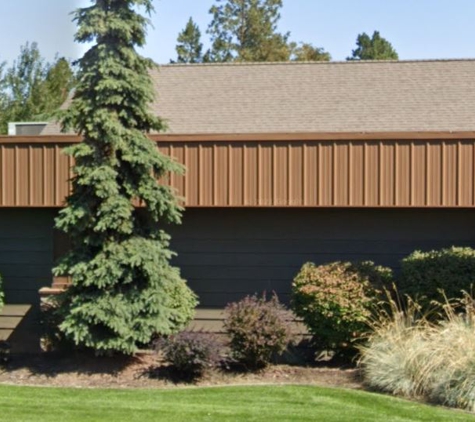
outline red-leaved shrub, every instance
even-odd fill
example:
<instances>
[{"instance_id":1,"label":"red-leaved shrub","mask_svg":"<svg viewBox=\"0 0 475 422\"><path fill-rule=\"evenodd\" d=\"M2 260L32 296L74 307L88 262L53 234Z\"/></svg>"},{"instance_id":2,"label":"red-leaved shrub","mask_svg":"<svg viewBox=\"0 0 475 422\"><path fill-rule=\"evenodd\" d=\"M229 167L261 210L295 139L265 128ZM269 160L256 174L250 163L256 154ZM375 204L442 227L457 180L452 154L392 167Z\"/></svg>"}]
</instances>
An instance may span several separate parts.
<instances>
[{"instance_id":1,"label":"red-leaved shrub","mask_svg":"<svg viewBox=\"0 0 475 422\"><path fill-rule=\"evenodd\" d=\"M265 297L249 296L238 302L229 304L225 310L226 316L224 322L225 329L230 338L230 346L232 358L250 368L257 368L266 366L271 362L274 355L282 354L292 340L291 323L293 316L279 301L275 294L269 301Z\"/></svg>"}]
</instances>

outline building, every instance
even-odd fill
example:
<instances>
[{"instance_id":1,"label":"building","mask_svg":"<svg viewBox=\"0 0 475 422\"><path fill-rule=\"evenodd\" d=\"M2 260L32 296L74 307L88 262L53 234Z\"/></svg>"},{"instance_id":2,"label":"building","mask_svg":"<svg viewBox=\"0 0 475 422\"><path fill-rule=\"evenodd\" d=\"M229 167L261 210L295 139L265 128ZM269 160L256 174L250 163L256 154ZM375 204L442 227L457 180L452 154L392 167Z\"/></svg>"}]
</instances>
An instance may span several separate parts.
<instances>
[{"instance_id":1,"label":"building","mask_svg":"<svg viewBox=\"0 0 475 422\"><path fill-rule=\"evenodd\" d=\"M186 209L182 226L170 228L173 249L179 252L175 262L198 295L203 309L221 309L227 303L254 292L275 291L284 302L288 301L292 278L305 261L320 263L338 260L371 260L397 269L401 258L416 249L426 250L454 245L475 245L475 60L436 60L428 61L166 65L151 73L159 96L151 108L168 121L169 130L164 134L151 134L160 149L187 166L187 176L172 176L171 183L185 199ZM51 285L53 260L65 248L62 238L53 231L54 218L68 193L71 159L60 152L65 145L81 140L73 135L60 135L58 125L51 123L44 128L41 136L0 137L0 266L8 303L38 303L38 288Z\"/></svg>"}]
</instances>

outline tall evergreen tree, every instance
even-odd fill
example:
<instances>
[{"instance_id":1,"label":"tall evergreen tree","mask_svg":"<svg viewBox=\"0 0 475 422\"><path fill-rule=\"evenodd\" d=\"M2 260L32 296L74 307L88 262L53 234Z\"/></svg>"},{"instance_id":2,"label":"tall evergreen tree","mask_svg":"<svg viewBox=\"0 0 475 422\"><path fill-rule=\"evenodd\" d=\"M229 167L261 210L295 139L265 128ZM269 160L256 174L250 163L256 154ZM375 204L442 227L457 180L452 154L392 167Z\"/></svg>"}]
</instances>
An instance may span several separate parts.
<instances>
[{"instance_id":1,"label":"tall evergreen tree","mask_svg":"<svg viewBox=\"0 0 475 422\"><path fill-rule=\"evenodd\" d=\"M63 319L60 328L64 336L78 346L89 348L101 353L119 352L129 354L134 353L140 344L149 342L154 334L169 334L181 328L192 317L196 299L170 261L173 255L169 248L170 237L163 229L164 224L181 222L181 208L170 186L156 182L171 173L182 171L181 166L160 152L146 134L153 130L164 130L164 122L150 113L148 107L155 94L148 71L154 64L136 53L135 48L144 46L148 17L153 9L152 0L94 0L92 6L79 9L74 13L78 28L75 39L79 42L96 42L79 61L78 82L72 102L62 119L63 129L72 129L83 137L83 141L67 150L76 159L71 193L55 224L71 238L71 249L54 270L55 274L71 275L72 285L63 296L59 312ZM133 205L139 203L144 206L138 208Z\"/></svg>"},{"instance_id":2,"label":"tall evergreen tree","mask_svg":"<svg viewBox=\"0 0 475 422\"><path fill-rule=\"evenodd\" d=\"M201 33L198 25L194 23L193 19L190 17L185 28L178 36L177 41L178 43L176 47L177 57L176 63L198 63L202 62L202 51L203 45L201 42Z\"/></svg>"},{"instance_id":3,"label":"tall evergreen tree","mask_svg":"<svg viewBox=\"0 0 475 422\"><path fill-rule=\"evenodd\" d=\"M359 34L356 42L357 46L356 50L352 50L352 56L347 58L347 60L398 60L398 55L391 43L381 36L378 31L375 31L371 37L365 33Z\"/></svg>"},{"instance_id":4,"label":"tall evergreen tree","mask_svg":"<svg viewBox=\"0 0 475 422\"><path fill-rule=\"evenodd\" d=\"M289 34L281 34L277 32L277 24L280 18L280 10L282 6L282 0L217 0L210 10L212 20L207 31L211 36L212 47L205 55L205 61L227 62L232 61L252 61L256 62L269 61L285 61L289 59L290 53L288 43Z\"/></svg>"}]
</instances>

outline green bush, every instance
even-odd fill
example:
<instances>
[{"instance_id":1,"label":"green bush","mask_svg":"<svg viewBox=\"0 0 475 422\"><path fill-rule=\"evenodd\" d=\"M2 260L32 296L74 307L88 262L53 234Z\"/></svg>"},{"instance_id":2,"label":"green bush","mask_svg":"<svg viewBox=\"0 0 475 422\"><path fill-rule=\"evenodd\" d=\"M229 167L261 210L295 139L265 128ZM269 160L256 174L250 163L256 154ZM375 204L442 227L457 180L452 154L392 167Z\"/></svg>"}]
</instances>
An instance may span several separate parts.
<instances>
[{"instance_id":1,"label":"green bush","mask_svg":"<svg viewBox=\"0 0 475 422\"><path fill-rule=\"evenodd\" d=\"M200 376L208 369L218 366L221 361L221 345L217 339L213 334L201 332L186 331L175 335L159 339L156 344L156 350L163 353L165 360L172 364L175 369L183 376L193 378Z\"/></svg>"},{"instance_id":2,"label":"green bush","mask_svg":"<svg viewBox=\"0 0 475 422\"><path fill-rule=\"evenodd\" d=\"M198 304L198 300L196 294L192 292L184 280L180 278L171 286L167 286L166 292L168 293L171 303L171 307L173 311L173 315L170 319L170 324L172 332L175 333L182 331L194 317L195 313L195 309Z\"/></svg>"},{"instance_id":3,"label":"green bush","mask_svg":"<svg viewBox=\"0 0 475 422\"><path fill-rule=\"evenodd\" d=\"M354 350L352 342L368 330L367 320L378 299L379 288L389 284L392 279L392 273L390 269L384 267L376 266L369 261L358 263L338 262L317 266L312 263L306 263L294 279L292 287L292 307L297 316L301 317L314 337L315 344L319 350L332 350L338 353Z\"/></svg>"},{"instance_id":4,"label":"green bush","mask_svg":"<svg viewBox=\"0 0 475 422\"><path fill-rule=\"evenodd\" d=\"M248 296L238 302L228 304L225 311L224 327L230 338L230 346L232 357L238 362L252 369L264 367L271 362L274 355L280 355L285 351L292 340L291 322L293 318L291 313L279 302L275 294L269 301L264 297Z\"/></svg>"},{"instance_id":5,"label":"green bush","mask_svg":"<svg viewBox=\"0 0 475 422\"><path fill-rule=\"evenodd\" d=\"M431 300L443 301L444 298L440 292L440 289L444 291L447 298L461 298L463 290L468 292L471 288L471 284L475 282L475 250L467 247L452 247L447 249L435 250L428 252L415 251L410 255L402 260L401 274L398 283L399 291L417 299L420 305L426 307Z\"/></svg>"}]
</instances>

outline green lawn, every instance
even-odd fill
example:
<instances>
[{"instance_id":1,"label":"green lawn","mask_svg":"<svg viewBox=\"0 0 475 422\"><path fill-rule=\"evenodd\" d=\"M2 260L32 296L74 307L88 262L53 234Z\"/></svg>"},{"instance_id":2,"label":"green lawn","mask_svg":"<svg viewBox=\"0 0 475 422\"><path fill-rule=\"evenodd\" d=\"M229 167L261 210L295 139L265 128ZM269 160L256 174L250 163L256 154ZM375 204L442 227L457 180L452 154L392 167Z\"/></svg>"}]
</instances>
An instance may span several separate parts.
<instances>
[{"instance_id":1,"label":"green lawn","mask_svg":"<svg viewBox=\"0 0 475 422\"><path fill-rule=\"evenodd\" d=\"M188 422L203 421L326 421L379 421L475 421L475 417L462 412L423 405L386 396L359 391L302 386L273 386L198 388L165 390L109 390L42 388L0 386L0 421L46 421L50 422L59 421L138 421L142 422L155 421L184 421Z\"/></svg>"}]
</instances>

